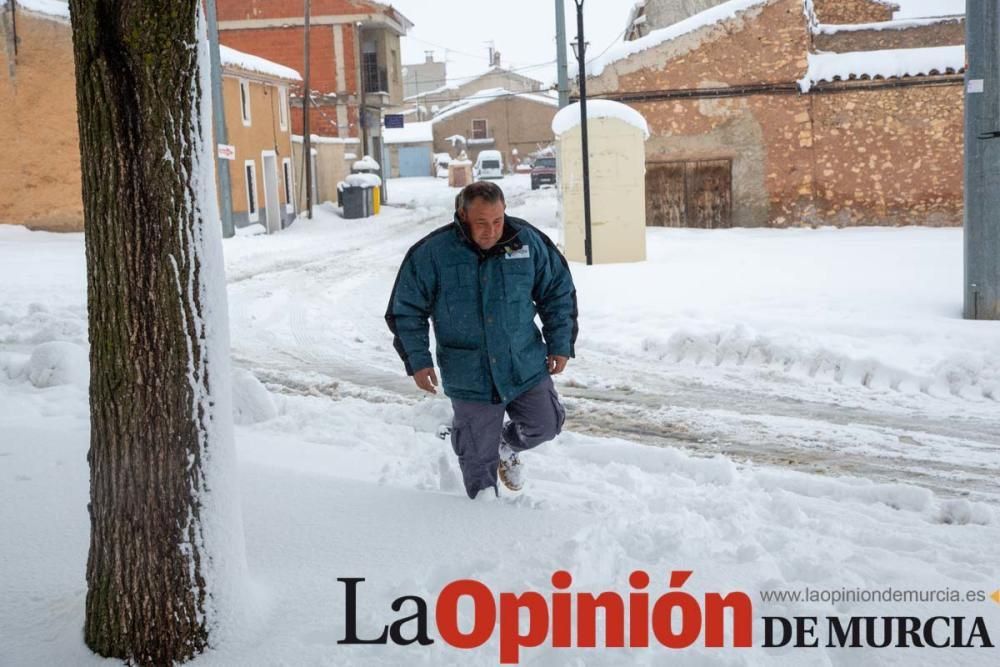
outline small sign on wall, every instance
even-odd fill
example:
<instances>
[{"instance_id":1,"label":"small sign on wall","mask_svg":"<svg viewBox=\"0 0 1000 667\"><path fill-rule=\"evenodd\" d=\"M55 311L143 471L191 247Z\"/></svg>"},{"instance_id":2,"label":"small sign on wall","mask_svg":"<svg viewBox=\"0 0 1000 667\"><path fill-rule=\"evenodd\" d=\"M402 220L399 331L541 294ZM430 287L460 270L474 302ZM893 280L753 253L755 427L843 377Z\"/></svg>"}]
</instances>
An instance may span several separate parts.
<instances>
[{"instance_id":1,"label":"small sign on wall","mask_svg":"<svg viewBox=\"0 0 1000 667\"><path fill-rule=\"evenodd\" d=\"M400 129L404 128L404 116L401 114L386 114L384 117L385 128L393 128Z\"/></svg>"},{"instance_id":2,"label":"small sign on wall","mask_svg":"<svg viewBox=\"0 0 1000 667\"><path fill-rule=\"evenodd\" d=\"M226 144L218 144L218 159L235 160L236 158L236 151L235 146Z\"/></svg>"},{"instance_id":3,"label":"small sign on wall","mask_svg":"<svg viewBox=\"0 0 1000 667\"><path fill-rule=\"evenodd\" d=\"M967 94L980 93L984 92L984 79L970 79L967 83Z\"/></svg>"}]
</instances>

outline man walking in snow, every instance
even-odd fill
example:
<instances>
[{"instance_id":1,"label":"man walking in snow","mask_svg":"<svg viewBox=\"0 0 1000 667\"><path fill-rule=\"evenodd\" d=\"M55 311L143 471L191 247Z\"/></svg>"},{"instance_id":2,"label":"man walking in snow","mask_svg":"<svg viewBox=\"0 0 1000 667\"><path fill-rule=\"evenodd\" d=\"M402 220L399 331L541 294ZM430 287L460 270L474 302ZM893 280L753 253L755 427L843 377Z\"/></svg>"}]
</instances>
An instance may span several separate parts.
<instances>
[{"instance_id":1,"label":"man walking in snow","mask_svg":"<svg viewBox=\"0 0 1000 667\"><path fill-rule=\"evenodd\" d=\"M577 328L576 292L566 261L547 236L523 220L507 216L503 191L493 183L477 182L465 187L457 198L455 220L428 235L412 246L402 262L385 316L406 369L420 389L435 394L438 382L429 348L429 321L434 327L437 359L445 394L451 399L455 413L450 440L459 460L467 493L471 499L483 490L496 495L498 477L510 490L519 490L523 483L523 470L518 454L553 439L561 430L566 415L550 376L562 372L569 358L573 357ZM536 313L542 322L542 332L534 324ZM511 420L504 424L505 412Z\"/></svg>"}]
</instances>

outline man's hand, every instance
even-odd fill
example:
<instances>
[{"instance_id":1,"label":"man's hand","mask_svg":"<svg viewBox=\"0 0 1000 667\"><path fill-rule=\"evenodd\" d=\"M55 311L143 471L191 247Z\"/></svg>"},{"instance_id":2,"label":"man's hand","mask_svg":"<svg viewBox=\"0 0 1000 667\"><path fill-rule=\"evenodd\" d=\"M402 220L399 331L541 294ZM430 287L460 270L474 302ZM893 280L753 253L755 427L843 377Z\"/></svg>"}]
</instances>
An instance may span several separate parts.
<instances>
[{"instance_id":1,"label":"man's hand","mask_svg":"<svg viewBox=\"0 0 1000 667\"><path fill-rule=\"evenodd\" d=\"M565 368L569 357L556 355L547 355L547 362L548 372L552 375L560 374Z\"/></svg>"},{"instance_id":2,"label":"man's hand","mask_svg":"<svg viewBox=\"0 0 1000 667\"><path fill-rule=\"evenodd\" d=\"M438 380L433 366L416 371L413 376L415 383L420 389L432 394L437 394L436 388L438 384Z\"/></svg>"}]
</instances>

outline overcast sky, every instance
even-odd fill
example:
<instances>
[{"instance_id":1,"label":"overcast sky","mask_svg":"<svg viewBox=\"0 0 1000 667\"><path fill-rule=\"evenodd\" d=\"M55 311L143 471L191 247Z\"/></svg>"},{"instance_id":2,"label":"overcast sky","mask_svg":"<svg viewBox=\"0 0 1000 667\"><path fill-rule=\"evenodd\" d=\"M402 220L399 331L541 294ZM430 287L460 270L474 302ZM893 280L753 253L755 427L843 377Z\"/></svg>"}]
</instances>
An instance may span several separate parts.
<instances>
[{"instance_id":1,"label":"overcast sky","mask_svg":"<svg viewBox=\"0 0 1000 667\"><path fill-rule=\"evenodd\" d=\"M423 62L425 50L435 50L436 60L444 60L447 47L448 76L452 81L477 74L488 68L488 42L493 41L501 54L504 67L517 69L526 75L550 83L556 78L555 0L392 0L393 6L415 24L402 41L402 63L406 64ZM585 36L590 45L589 57L594 57L622 36L632 0L584 0ZM576 34L576 12L574 0L564 0L568 41L572 41Z\"/></svg>"}]
</instances>

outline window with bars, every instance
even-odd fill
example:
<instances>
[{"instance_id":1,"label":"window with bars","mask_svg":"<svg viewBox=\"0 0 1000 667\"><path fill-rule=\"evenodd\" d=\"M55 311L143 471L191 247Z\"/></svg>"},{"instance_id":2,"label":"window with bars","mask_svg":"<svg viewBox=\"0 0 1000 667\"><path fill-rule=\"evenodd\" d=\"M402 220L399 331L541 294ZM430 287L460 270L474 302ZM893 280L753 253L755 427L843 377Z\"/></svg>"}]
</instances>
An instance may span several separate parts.
<instances>
[{"instance_id":1,"label":"window with bars","mask_svg":"<svg viewBox=\"0 0 1000 667\"><path fill-rule=\"evenodd\" d=\"M250 85L248 81L244 80L240 80L240 93L241 113L243 125L247 126L251 126L251 110Z\"/></svg>"},{"instance_id":2,"label":"window with bars","mask_svg":"<svg viewBox=\"0 0 1000 667\"><path fill-rule=\"evenodd\" d=\"M488 139L488 124L486 119L472 119L472 139Z\"/></svg>"},{"instance_id":3,"label":"window with bars","mask_svg":"<svg viewBox=\"0 0 1000 667\"><path fill-rule=\"evenodd\" d=\"M245 161L245 178L247 201L248 220L256 223L259 219L256 183L256 178L255 163L252 159Z\"/></svg>"}]
</instances>

